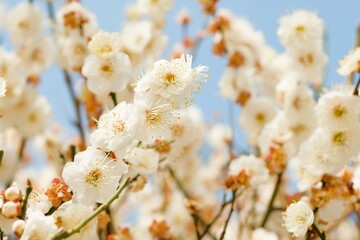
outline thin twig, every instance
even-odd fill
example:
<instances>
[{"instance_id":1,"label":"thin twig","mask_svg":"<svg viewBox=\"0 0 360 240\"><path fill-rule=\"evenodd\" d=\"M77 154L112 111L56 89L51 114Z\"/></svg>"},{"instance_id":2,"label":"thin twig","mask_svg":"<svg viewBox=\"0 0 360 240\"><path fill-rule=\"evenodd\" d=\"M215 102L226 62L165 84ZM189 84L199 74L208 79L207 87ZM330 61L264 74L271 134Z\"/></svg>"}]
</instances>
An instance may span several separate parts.
<instances>
[{"instance_id":1,"label":"thin twig","mask_svg":"<svg viewBox=\"0 0 360 240\"><path fill-rule=\"evenodd\" d=\"M111 91L110 95L114 105L115 107L117 104L117 100L116 93L112 92Z\"/></svg>"},{"instance_id":2,"label":"thin twig","mask_svg":"<svg viewBox=\"0 0 360 240\"><path fill-rule=\"evenodd\" d=\"M193 62L195 62L195 58L196 59L199 48L204 39L204 37L202 36L199 37L198 36L194 43L194 46L191 52L191 54L193 57ZM209 20L207 19L206 18L200 30L200 34L202 34L203 31L206 31L208 24Z\"/></svg>"},{"instance_id":3,"label":"thin twig","mask_svg":"<svg viewBox=\"0 0 360 240\"><path fill-rule=\"evenodd\" d=\"M194 224L195 227L197 240L200 240L200 233L198 229L199 222L199 218L197 214L196 213L192 213L194 214L191 214Z\"/></svg>"},{"instance_id":4,"label":"thin twig","mask_svg":"<svg viewBox=\"0 0 360 240\"><path fill-rule=\"evenodd\" d=\"M223 240L225 236L227 227L230 220L232 214L234 210L234 205L236 198L236 190L232 192L231 206L230 211L227 218L225 223L224 226L222 233L221 232L220 240Z\"/></svg>"},{"instance_id":5,"label":"thin twig","mask_svg":"<svg viewBox=\"0 0 360 240\"><path fill-rule=\"evenodd\" d=\"M65 70L63 70L64 77L74 106L77 120L76 121L76 125L83 140L85 140L85 134L84 130L82 126L82 118L80 106L80 102L76 95L72 85L72 81L69 73Z\"/></svg>"},{"instance_id":6,"label":"thin twig","mask_svg":"<svg viewBox=\"0 0 360 240\"><path fill-rule=\"evenodd\" d=\"M70 150L71 160L73 161L76 154L76 149L75 145L70 145Z\"/></svg>"},{"instance_id":7,"label":"thin twig","mask_svg":"<svg viewBox=\"0 0 360 240\"><path fill-rule=\"evenodd\" d=\"M0 167L3 159L4 153L4 151L3 150L0 150Z\"/></svg>"},{"instance_id":8,"label":"thin twig","mask_svg":"<svg viewBox=\"0 0 360 240\"><path fill-rule=\"evenodd\" d=\"M326 236L324 232L319 230L319 229L314 222L312 225L312 227L320 238L322 240L326 240Z\"/></svg>"},{"instance_id":9,"label":"thin twig","mask_svg":"<svg viewBox=\"0 0 360 240\"><path fill-rule=\"evenodd\" d=\"M26 138L23 138L21 142L21 144L19 150L18 156L19 158L19 162L21 162L23 157L26 144Z\"/></svg>"},{"instance_id":10,"label":"thin twig","mask_svg":"<svg viewBox=\"0 0 360 240\"><path fill-rule=\"evenodd\" d=\"M27 205L30 193L32 192L32 188L31 184L29 180L27 180L27 187L26 187L24 199L21 211L21 216L20 218L24 220L26 216Z\"/></svg>"},{"instance_id":11,"label":"thin twig","mask_svg":"<svg viewBox=\"0 0 360 240\"><path fill-rule=\"evenodd\" d=\"M83 227L84 227L102 212L109 208L112 203L119 197L122 192L130 183L134 181L137 177L136 177L131 180L129 179L131 178L127 178L122 185L107 202L104 203L100 206L89 216L80 222L77 226L72 229L63 232L52 238L52 240L59 240L67 238L75 234L80 232Z\"/></svg>"},{"instance_id":12,"label":"thin twig","mask_svg":"<svg viewBox=\"0 0 360 240\"><path fill-rule=\"evenodd\" d=\"M266 213L261 224L261 227L264 228L270 216L270 215L274 209L273 205L281 183L282 177L283 172L282 172L278 174L277 179L274 190L271 197L270 201L268 205Z\"/></svg>"},{"instance_id":13,"label":"thin twig","mask_svg":"<svg viewBox=\"0 0 360 240\"><path fill-rule=\"evenodd\" d=\"M360 77L359 77L354 90L353 93L353 95L357 96L359 93L360 81Z\"/></svg>"},{"instance_id":14,"label":"thin twig","mask_svg":"<svg viewBox=\"0 0 360 240\"><path fill-rule=\"evenodd\" d=\"M227 202L223 203L219 211L210 223L206 225L204 230L202 234L200 235L200 239L202 239L207 233L213 225L218 219L221 215L222 215L223 211L228 204L230 202Z\"/></svg>"},{"instance_id":15,"label":"thin twig","mask_svg":"<svg viewBox=\"0 0 360 240\"><path fill-rule=\"evenodd\" d=\"M47 1L47 8L48 16L54 23L55 21L55 13L53 3L52 1Z\"/></svg>"},{"instance_id":16,"label":"thin twig","mask_svg":"<svg viewBox=\"0 0 360 240\"><path fill-rule=\"evenodd\" d=\"M226 193L224 193L223 198L222 204L218 212L210 223L206 225L204 230L202 234L200 235L200 239L204 237L211 228L216 222L222 214L227 205L231 204L232 203L232 199L226 201ZM235 194L236 198L240 196L242 192L242 191L238 193L240 194Z\"/></svg>"},{"instance_id":17,"label":"thin twig","mask_svg":"<svg viewBox=\"0 0 360 240\"><path fill-rule=\"evenodd\" d=\"M191 199L191 197L175 174L173 170L169 167L168 166L168 170L170 174L170 175L174 181L178 188L183 194L187 199ZM195 224L197 220L199 222L204 226L208 225L206 223L196 211L195 212L194 214L191 214ZM199 238L200 234L197 226L195 225L196 234ZM212 233L208 231L207 233L213 238L211 239L216 239L216 238ZM196 215L197 219L194 219L194 215Z\"/></svg>"},{"instance_id":18,"label":"thin twig","mask_svg":"<svg viewBox=\"0 0 360 240\"><path fill-rule=\"evenodd\" d=\"M190 195L185 189L178 178L177 177L172 169L169 167L168 169L171 176L175 182L180 191L183 193L186 198L191 199L191 196Z\"/></svg>"}]
</instances>

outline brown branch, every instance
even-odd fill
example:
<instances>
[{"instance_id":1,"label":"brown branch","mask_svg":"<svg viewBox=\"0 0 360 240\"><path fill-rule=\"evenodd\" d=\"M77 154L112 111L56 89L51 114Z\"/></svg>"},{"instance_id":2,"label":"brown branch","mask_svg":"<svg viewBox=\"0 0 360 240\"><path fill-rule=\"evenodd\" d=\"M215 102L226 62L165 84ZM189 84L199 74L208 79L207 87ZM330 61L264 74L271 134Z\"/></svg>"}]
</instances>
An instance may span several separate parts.
<instances>
[{"instance_id":1,"label":"brown branch","mask_svg":"<svg viewBox=\"0 0 360 240\"><path fill-rule=\"evenodd\" d=\"M232 192L231 206L230 211L227 218L222 232L220 238L220 240L223 240L225 236L226 230L232 214L234 210L234 205L236 198L236 190Z\"/></svg>"},{"instance_id":2,"label":"brown branch","mask_svg":"<svg viewBox=\"0 0 360 240\"><path fill-rule=\"evenodd\" d=\"M266 213L261 224L261 227L264 228L271 214L274 209L273 205L277 194L280 188L280 186L282 178L283 172L282 172L278 174L277 179L274 190L271 197Z\"/></svg>"},{"instance_id":3,"label":"brown branch","mask_svg":"<svg viewBox=\"0 0 360 240\"><path fill-rule=\"evenodd\" d=\"M75 109L76 117L77 119L75 123L79 131L81 137L85 142L85 132L82 126L82 118L80 106L80 102L75 93L74 89L72 85L72 81L69 73L65 70L63 70L63 72L67 87L69 92Z\"/></svg>"},{"instance_id":4,"label":"brown branch","mask_svg":"<svg viewBox=\"0 0 360 240\"><path fill-rule=\"evenodd\" d=\"M178 188L183 194L187 199L191 199L191 196L186 190L179 179L178 179L173 170L169 167L168 166L168 170L170 174L170 175L174 181ZM208 225L206 223L201 217L196 210L191 215L193 219L195 227L196 235L197 235L197 239L201 239L200 237L201 235L198 229L198 223L200 223L204 226ZM207 233L213 238L211 239L216 239L216 238L212 233L208 231Z\"/></svg>"}]
</instances>

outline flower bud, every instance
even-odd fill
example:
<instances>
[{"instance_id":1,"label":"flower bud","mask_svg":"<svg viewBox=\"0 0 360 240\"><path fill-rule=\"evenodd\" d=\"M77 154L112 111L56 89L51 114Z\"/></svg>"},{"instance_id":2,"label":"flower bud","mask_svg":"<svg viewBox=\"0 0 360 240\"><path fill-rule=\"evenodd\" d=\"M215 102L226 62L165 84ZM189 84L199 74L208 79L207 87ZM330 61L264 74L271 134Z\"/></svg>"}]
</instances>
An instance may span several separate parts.
<instances>
[{"instance_id":1,"label":"flower bud","mask_svg":"<svg viewBox=\"0 0 360 240\"><path fill-rule=\"evenodd\" d=\"M2 213L5 217L10 218L14 218L18 216L20 212L20 209L18 204L14 202L10 201L9 201L5 203L4 204L2 208Z\"/></svg>"},{"instance_id":2,"label":"flower bud","mask_svg":"<svg viewBox=\"0 0 360 240\"><path fill-rule=\"evenodd\" d=\"M5 201L3 197L4 196L0 196L0 208L1 210L3 206Z\"/></svg>"},{"instance_id":3,"label":"flower bud","mask_svg":"<svg viewBox=\"0 0 360 240\"><path fill-rule=\"evenodd\" d=\"M25 221L23 220L17 220L13 223L12 228L12 230L15 235L19 238L20 238L24 231L25 227Z\"/></svg>"},{"instance_id":4,"label":"flower bud","mask_svg":"<svg viewBox=\"0 0 360 240\"><path fill-rule=\"evenodd\" d=\"M8 201L12 201L16 202L20 200L22 197L21 190L15 185L14 185L10 186L10 187L6 189L5 194L5 199Z\"/></svg>"},{"instance_id":5,"label":"flower bud","mask_svg":"<svg viewBox=\"0 0 360 240\"><path fill-rule=\"evenodd\" d=\"M188 25L191 20L191 17L189 11L185 9L184 9L180 11L176 17L176 22L181 25Z\"/></svg>"}]
</instances>

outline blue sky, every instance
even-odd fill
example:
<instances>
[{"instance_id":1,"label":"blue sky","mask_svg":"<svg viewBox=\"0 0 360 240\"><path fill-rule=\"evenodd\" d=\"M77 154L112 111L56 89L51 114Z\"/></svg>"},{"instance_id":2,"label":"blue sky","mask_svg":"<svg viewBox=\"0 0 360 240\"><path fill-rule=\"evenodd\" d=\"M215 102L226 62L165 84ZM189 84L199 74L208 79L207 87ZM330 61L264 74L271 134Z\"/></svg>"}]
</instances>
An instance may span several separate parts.
<instances>
[{"instance_id":1,"label":"blue sky","mask_svg":"<svg viewBox=\"0 0 360 240\"><path fill-rule=\"evenodd\" d=\"M255 28L262 31L268 43L280 52L283 50L277 37L278 19L282 16L298 8L314 11L326 22L327 40L327 49L329 57L326 85L345 80L336 73L338 62L354 46L355 38L355 31L359 18L360 1L352 0L347 1L311 0L274 0L270 1L264 0L220 0L219 6L228 8L238 15L246 18L253 24ZM210 65L210 80L204 87L204 91L197 96L196 104L203 110L206 121L212 122L216 121L229 122L229 103L220 97L217 84L226 64L225 60L211 55L211 39L207 39L201 44L195 64ZM69 118L74 118L74 114L60 70L56 67L52 67L42 75L43 82L39 89L41 93L46 95L53 106L54 117L68 128ZM131 0L81 0L84 5L96 14L100 27L107 31L118 31L124 19L124 8ZM168 15L168 21L164 32L170 36L169 47L180 40L181 31L174 22L175 15L181 8L187 8L191 11L193 18L193 23L190 28L190 33L195 33L203 23L204 19L196 0L175 0L174 8ZM21 1L7 0L5 4L12 6ZM44 9L45 4L42 0L33 1ZM237 122L238 109L235 109L234 121ZM75 129L71 129L68 133L74 133ZM169 56L165 53L164 57Z\"/></svg>"}]
</instances>

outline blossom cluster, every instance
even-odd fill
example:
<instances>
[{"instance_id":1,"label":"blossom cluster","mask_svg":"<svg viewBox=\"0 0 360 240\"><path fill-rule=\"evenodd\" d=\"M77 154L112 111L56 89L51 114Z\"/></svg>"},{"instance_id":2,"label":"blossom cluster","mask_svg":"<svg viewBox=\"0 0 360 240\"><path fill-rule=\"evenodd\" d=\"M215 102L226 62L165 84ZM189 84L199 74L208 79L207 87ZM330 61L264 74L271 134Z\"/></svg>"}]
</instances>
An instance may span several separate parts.
<instances>
[{"instance_id":1,"label":"blossom cluster","mask_svg":"<svg viewBox=\"0 0 360 240\"><path fill-rule=\"evenodd\" d=\"M341 62L337 73L347 77L346 82L325 88L325 70L328 60L324 47L325 23L316 13L305 10L296 10L280 18L277 34L285 51L279 52L267 43L263 34L247 21L227 9L219 8L217 0L198 0L206 20L195 36L191 35L192 18L189 10L181 9L175 19L182 33L180 43L174 45L170 56L164 56L164 50L169 42L164 30L168 13L173 7L173 0L137 0L126 7L126 19L119 31L107 32L99 26L96 16L80 0L68 0L64 2L46 1L23 1L7 11L0 7L0 19L4 19L6 31L13 48L0 47L0 239L105 239L109 240L126 239L220 239L278 240L283 239L359 239L360 203L360 116L359 80L352 80L360 75L360 48L353 49ZM203 39L212 39L212 51L215 57L221 57L227 64L217 84L222 97L241 109L237 123L246 136L248 148L240 149L235 137L238 127L206 121L199 108L194 105L196 94L204 89L211 74L209 66L197 65L195 61L206 62L197 51ZM46 79L43 73L53 64L60 69L71 101L74 118L71 123L76 130L74 137L67 134L69 125L57 123L53 115L58 110L50 104L48 93L43 95L40 87ZM47 4L47 14L41 10L40 4ZM46 158L39 165L39 158Z\"/></svg>"}]
</instances>

